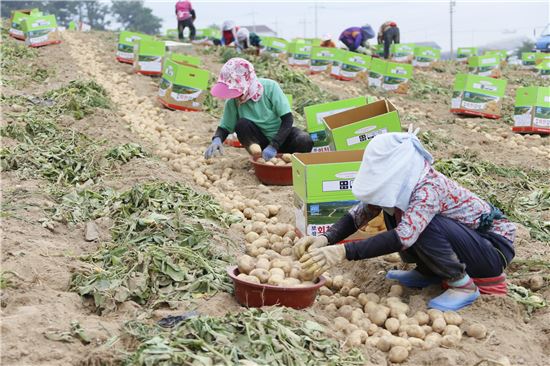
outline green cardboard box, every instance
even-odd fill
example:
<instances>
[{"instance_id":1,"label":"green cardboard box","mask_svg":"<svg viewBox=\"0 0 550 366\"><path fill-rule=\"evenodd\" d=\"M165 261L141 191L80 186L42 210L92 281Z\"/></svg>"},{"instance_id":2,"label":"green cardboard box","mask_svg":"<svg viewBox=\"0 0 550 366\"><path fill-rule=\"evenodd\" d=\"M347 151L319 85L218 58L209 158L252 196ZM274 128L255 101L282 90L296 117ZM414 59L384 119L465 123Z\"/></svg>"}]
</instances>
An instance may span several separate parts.
<instances>
[{"instance_id":1,"label":"green cardboard box","mask_svg":"<svg viewBox=\"0 0 550 366\"><path fill-rule=\"evenodd\" d=\"M550 133L550 88L546 87L526 87L518 88L516 92L514 115L514 124L513 131L518 132Z\"/></svg>"},{"instance_id":2,"label":"green cardboard box","mask_svg":"<svg viewBox=\"0 0 550 366\"><path fill-rule=\"evenodd\" d=\"M358 53L349 51L344 51L340 56L341 63L338 67L337 75L339 79L348 81L356 79L361 79L366 77L366 74L371 62L372 57ZM330 74L335 75L334 69Z\"/></svg>"},{"instance_id":3,"label":"green cardboard box","mask_svg":"<svg viewBox=\"0 0 550 366\"><path fill-rule=\"evenodd\" d=\"M310 72L313 73L330 72L332 67L333 61L338 60L340 56L344 50L336 48L329 48L323 47L315 46L311 48Z\"/></svg>"},{"instance_id":4,"label":"green cardboard box","mask_svg":"<svg viewBox=\"0 0 550 366\"><path fill-rule=\"evenodd\" d=\"M398 62L409 63L413 61L415 44L411 43L401 43L395 44L395 43L390 46L391 60Z\"/></svg>"},{"instance_id":5,"label":"green cardboard box","mask_svg":"<svg viewBox=\"0 0 550 366\"><path fill-rule=\"evenodd\" d=\"M521 64L523 68L530 69L535 67L536 53L534 52L522 52L521 57Z\"/></svg>"},{"instance_id":6,"label":"green cardboard box","mask_svg":"<svg viewBox=\"0 0 550 366\"><path fill-rule=\"evenodd\" d=\"M61 42L56 20L55 15L43 15L34 13L23 19L21 24L25 37L25 45L32 47L38 47Z\"/></svg>"},{"instance_id":7,"label":"green cardboard box","mask_svg":"<svg viewBox=\"0 0 550 366\"><path fill-rule=\"evenodd\" d=\"M165 53L165 43L161 41L146 39L142 39L134 42L134 51L133 60L134 58L133 66L134 72L146 75L162 75L162 64Z\"/></svg>"},{"instance_id":8,"label":"green cardboard box","mask_svg":"<svg viewBox=\"0 0 550 366\"><path fill-rule=\"evenodd\" d=\"M68 26L68 30L72 31L76 31L77 29L77 27L75 21L70 21Z\"/></svg>"},{"instance_id":9,"label":"green cardboard box","mask_svg":"<svg viewBox=\"0 0 550 366\"><path fill-rule=\"evenodd\" d=\"M542 61L538 64L537 64L536 68L539 72L539 76L545 79L550 78L550 59L542 59Z\"/></svg>"},{"instance_id":10,"label":"green cardboard box","mask_svg":"<svg viewBox=\"0 0 550 366\"><path fill-rule=\"evenodd\" d=\"M116 56L117 60L123 62L132 63L134 59L134 42L142 39L147 40L151 40L154 38L145 34L134 32L122 31L119 36Z\"/></svg>"},{"instance_id":11,"label":"green cardboard box","mask_svg":"<svg viewBox=\"0 0 550 366\"><path fill-rule=\"evenodd\" d=\"M352 185L361 163L363 155L363 150L353 151L308 153L293 153L292 162L293 186L295 194L294 199L296 223L296 228L300 234L314 236L323 234L358 202L351 192ZM356 240L366 237L360 231L347 238L350 240Z\"/></svg>"},{"instance_id":12,"label":"green cardboard box","mask_svg":"<svg viewBox=\"0 0 550 366\"><path fill-rule=\"evenodd\" d=\"M387 62L382 59L378 58L372 58L368 72L368 86L374 88L381 88L382 86L387 66Z\"/></svg>"},{"instance_id":13,"label":"green cardboard box","mask_svg":"<svg viewBox=\"0 0 550 366\"><path fill-rule=\"evenodd\" d=\"M501 76L500 66L501 62L500 56L496 54L491 54L489 55L477 56L473 56L468 59L468 63L469 71L472 74L497 78Z\"/></svg>"},{"instance_id":14,"label":"green cardboard box","mask_svg":"<svg viewBox=\"0 0 550 366\"><path fill-rule=\"evenodd\" d=\"M483 53L484 56L499 56L501 61L502 62L507 60L508 54L506 50L489 50Z\"/></svg>"},{"instance_id":15,"label":"green cardboard box","mask_svg":"<svg viewBox=\"0 0 550 366\"><path fill-rule=\"evenodd\" d=\"M416 46L414 50L414 58L412 62L413 66L422 67L431 67L432 63L440 59L440 50L436 48L432 47L424 46Z\"/></svg>"},{"instance_id":16,"label":"green cardboard box","mask_svg":"<svg viewBox=\"0 0 550 366\"><path fill-rule=\"evenodd\" d=\"M374 136L389 132L401 132L401 126L398 113L394 105L388 99L382 99L366 105L353 108L349 110L328 116L323 118L328 141L331 151L363 150Z\"/></svg>"},{"instance_id":17,"label":"green cardboard box","mask_svg":"<svg viewBox=\"0 0 550 366\"><path fill-rule=\"evenodd\" d=\"M159 101L165 106L171 109L200 111L198 110L202 110L204 100L207 93L209 78L209 72L195 67L181 64L171 59L167 59L163 68L162 78L159 87Z\"/></svg>"},{"instance_id":18,"label":"green cardboard box","mask_svg":"<svg viewBox=\"0 0 550 366\"><path fill-rule=\"evenodd\" d=\"M312 43L306 43L305 40L296 40L288 43L287 49L288 57L288 61L289 65L309 67L311 53Z\"/></svg>"},{"instance_id":19,"label":"green cardboard box","mask_svg":"<svg viewBox=\"0 0 550 366\"><path fill-rule=\"evenodd\" d=\"M198 57L185 54L177 53L170 53L167 58L177 63L184 65L199 67L201 64L201 59Z\"/></svg>"},{"instance_id":20,"label":"green cardboard box","mask_svg":"<svg viewBox=\"0 0 550 366\"><path fill-rule=\"evenodd\" d=\"M263 53L268 54L274 57L280 57L284 56L287 51L288 42L285 39L276 37L262 37L262 48L259 53Z\"/></svg>"},{"instance_id":21,"label":"green cardboard box","mask_svg":"<svg viewBox=\"0 0 550 366\"><path fill-rule=\"evenodd\" d=\"M472 47L461 47L457 49L456 60L459 61L464 61L466 62L470 57L479 55L478 54L478 48Z\"/></svg>"},{"instance_id":22,"label":"green cardboard box","mask_svg":"<svg viewBox=\"0 0 550 366\"><path fill-rule=\"evenodd\" d=\"M166 37L169 39L177 40L178 38L178 29L167 29L166 32Z\"/></svg>"},{"instance_id":23,"label":"green cardboard box","mask_svg":"<svg viewBox=\"0 0 550 366\"><path fill-rule=\"evenodd\" d=\"M550 60L550 53L547 53L537 52L535 56L535 65L538 65L545 60Z\"/></svg>"},{"instance_id":24,"label":"green cardboard box","mask_svg":"<svg viewBox=\"0 0 550 366\"><path fill-rule=\"evenodd\" d=\"M396 93L405 94L407 93L410 85L409 81L412 77L413 73L413 66L409 64L398 63L392 62L386 62L386 70L384 76L382 85L382 89L389 91L392 91Z\"/></svg>"},{"instance_id":25,"label":"green cardboard box","mask_svg":"<svg viewBox=\"0 0 550 366\"><path fill-rule=\"evenodd\" d=\"M453 93L451 103L451 113L466 114L486 117L495 119L500 118L502 99L504 97L507 81L493 78L469 74L457 74L455 80Z\"/></svg>"},{"instance_id":26,"label":"green cardboard box","mask_svg":"<svg viewBox=\"0 0 550 366\"><path fill-rule=\"evenodd\" d=\"M383 44L378 44L371 46L372 48L373 55L375 55L379 57L383 58L384 54L384 48Z\"/></svg>"},{"instance_id":27,"label":"green cardboard box","mask_svg":"<svg viewBox=\"0 0 550 366\"><path fill-rule=\"evenodd\" d=\"M10 22L10 28L8 32L10 36L17 39L24 40L25 36L24 32L22 29L22 24L23 20L30 16L39 16L43 14L36 8L33 9L23 9L12 11Z\"/></svg>"},{"instance_id":28,"label":"green cardboard box","mask_svg":"<svg viewBox=\"0 0 550 366\"><path fill-rule=\"evenodd\" d=\"M197 29L196 32L195 38L192 42L193 44L208 45L214 45L213 41L221 39L221 32L219 29L209 28L205 28L203 29Z\"/></svg>"},{"instance_id":29,"label":"green cardboard box","mask_svg":"<svg viewBox=\"0 0 550 366\"><path fill-rule=\"evenodd\" d=\"M339 113L374 101L375 98L363 96L347 99L304 107L304 112L306 120L306 129L310 135L314 143L313 152L330 151L329 143L326 138L326 134L323 119L324 117Z\"/></svg>"}]
</instances>

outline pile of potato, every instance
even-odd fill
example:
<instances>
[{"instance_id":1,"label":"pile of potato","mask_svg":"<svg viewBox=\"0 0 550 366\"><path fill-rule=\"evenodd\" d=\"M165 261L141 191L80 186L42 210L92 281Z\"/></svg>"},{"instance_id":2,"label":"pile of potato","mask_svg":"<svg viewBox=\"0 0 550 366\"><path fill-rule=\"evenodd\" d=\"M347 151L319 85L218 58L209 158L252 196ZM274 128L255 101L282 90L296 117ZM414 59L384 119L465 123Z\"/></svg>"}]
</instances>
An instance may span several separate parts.
<instances>
[{"instance_id":1,"label":"pile of potato","mask_svg":"<svg viewBox=\"0 0 550 366\"><path fill-rule=\"evenodd\" d=\"M290 154L282 154L280 158L276 157L273 158L267 161L266 160L262 158L257 158L256 162L267 165L284 166L286 166L291 165L291 161L292 155Z\"/></svg>"},{"instance_id":2,"label":"pile of potato","mask_svg":"<svg viewBox=\"0 0 550 366\"><path fill-rule=\"evenodd\" d=\"M434 309L419 311L409 317L409 306L400 299L404 289L399 285L392 285L387 297L381 297L374 293L363 293L359 288L355 287L352 281L339 275L333 278L327 277L326 286L321 287L318 302L332 317L331 321L337 332L336 336L345 338L347 346L354 347L363 344L374 346L384 352L389 352L388 357L391 362L399 363L405 361L413 348L428 349L442 346L448 348L455 347L460 341L464 332L469 336L478 339L483 339L486 335L487 331L484 325L475 322L464 327L462 317L456 312L444 312Z\"/></svg>"},{"instance_id":3,"label":"pile of potato","mask_svg":"<svg viewBox=\"0 0 550 366\"><path fill-rule=\"evenodd\" d=\"M254 221L244 227L246 246L246 255L239 257L237 262L239 271L238 278L251 283L264 284L279 286L292 287L312 285L312 278L307 276L301 269L301 265L293 255L292 247L297 239L293 225L279 223L273 224L260 221Z\"/></svg>"}]
</instances>

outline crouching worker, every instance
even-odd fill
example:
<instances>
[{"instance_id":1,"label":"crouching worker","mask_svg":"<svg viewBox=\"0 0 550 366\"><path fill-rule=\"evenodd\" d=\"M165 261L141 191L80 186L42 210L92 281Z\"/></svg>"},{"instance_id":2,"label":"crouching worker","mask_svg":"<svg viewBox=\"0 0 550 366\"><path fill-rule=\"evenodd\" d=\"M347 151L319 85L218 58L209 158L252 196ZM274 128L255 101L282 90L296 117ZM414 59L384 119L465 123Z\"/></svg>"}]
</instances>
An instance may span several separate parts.
<instances>
[{"instance_id":1,"label":"crouching worker","mask_svg":"<svg viewBox=\"0 0 550 366\"><path fill-rule=\"evenodd\" d=\"M310 152L313 146L313 142L309 134L293 126L293 119L288 100L277 82L269 79L257 78L252 64L247 60L240 58L232 58L222 67L217 83L211 88L211 94L218 98L226 100L221 121L212 139L212 143L205 152L205 158L209 159L217 152L223 154L222 143L230 133L236 132L240 143L247 148L254 143L262 147L262 157L267 161L279 153Z\"/></svg>"},{"instance_id":2,"label":"crouching worker","mask_svg":"<svg viewBox=\"0 0 550 366\"><path fill-rule=\"evenodd\" d=\"M408 287L423 288L433 284L442 284L446 291L429 301L428 307L446 311L460 309L473 303L482 294L505 294L507 289L503 272L515 255L513 243L515 235L515 225L506 219L498 209L432 168L432 157L423 147L410 128L408 133L389 133L376 136L366 148L361 166L352 188L353 194L361 202L331 227L324 236L301 238L293 249L305 269L317 277L332 266L346 260L360 260L398 252L405 263L416 263L416 268L410 271L390 270L385 278L396 280ZM334 246L378 215L383 210L387 231L367 239Z\"/></svg>"}]
</instances>

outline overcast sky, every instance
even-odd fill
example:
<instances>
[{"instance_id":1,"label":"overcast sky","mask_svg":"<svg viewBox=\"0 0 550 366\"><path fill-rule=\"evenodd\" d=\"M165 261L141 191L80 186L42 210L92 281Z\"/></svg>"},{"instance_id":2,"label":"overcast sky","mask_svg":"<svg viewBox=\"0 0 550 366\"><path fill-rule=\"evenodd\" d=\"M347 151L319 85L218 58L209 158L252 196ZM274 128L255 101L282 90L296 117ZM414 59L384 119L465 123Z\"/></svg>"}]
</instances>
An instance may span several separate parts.
<instances>
[{"instance_id":1,"label":"overcast sky","mask_svg":"<svg viewBox=\"0 0 550 366\"><path fill-rule=\"evenodd\" d=\"M328 32L336 39L342 30L350 26L358 26L369 23L377 30L380 24L387 20L395 20L401 31L401 42L435 41L446 51L450 46L450 27L449 0L415 1L274 1L194 0L192 3L197 13L196 27L205 27L213 23L220 24L225 20L234 20L238 25L261 24L267 25L277 31L279 35L287 39L306 36L311 37L315 36L314 5L318 4L318 36ZM457 0L454 9L454 47L463 46L477 46L500 40L524 36L532 39L534 29L540 32L544 26L550 22L550 2L541 0L535 1L524 0L508 1L465 1ZM158 0L146 0L146 5L152 8L155 14L164 20L163 29L175 28L174 1Z\"/></svg>"}]
</instances>

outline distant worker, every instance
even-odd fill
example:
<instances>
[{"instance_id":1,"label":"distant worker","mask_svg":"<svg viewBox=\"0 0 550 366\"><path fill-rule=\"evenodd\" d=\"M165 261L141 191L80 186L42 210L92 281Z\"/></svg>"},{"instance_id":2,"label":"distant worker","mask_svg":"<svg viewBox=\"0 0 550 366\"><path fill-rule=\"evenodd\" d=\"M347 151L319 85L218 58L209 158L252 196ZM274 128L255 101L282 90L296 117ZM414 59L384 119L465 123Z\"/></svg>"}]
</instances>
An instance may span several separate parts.
<instances>
[{"instance_id":1,"label":"distant worker","mask_svg":"<svg viewBox=\"0 0 550 366\"><path fill-rule=\"evenodd\" d=\"M337 47L336 46L336 45L332 39L332 35L328 34L325 34L321 39L320 47L333 48Z\"/></svg>"},{"instance_id":2,"label":"distant worker","mask_svg":"<svg viewBox=\"0 0 550 366\"><path fill-rule=\"evenodd\" d=\"M188 27L190 31L189 37L191 41L194 40L196 32L194 24L194 20L196 19L196 14L189 0L177 0L175 7L175 12L177 17L178 23L178 37L180 41L184 38L183 34L186 27Z\"/></svg>"},{"instance_id":3,"label":"distant worker","mask_svg":"<svg viewBox=\"0 0 550 366\"><path fill-rule=\"evenodd\" d=\"M230 45L235 42L235 41L237 37L237 32L239 28L235 23L235 22L230 20L228 21L224 21L223 25L222 26L222 30L221 45L229 46Z\"/></svg>"},{"instance_id":4,"label":"distant worker","mask_svg":"<svg viewBox=\"0 0 550 366\"><path fill-rule=\"evenodd\" d=\"M399 29L394 21L388 21L383 23L380 28L378 34L378 44L384 44L384 58L388 59L390 55L390 48L392 43L399 44L400 42L400 33Z\"/></svg>"},{"instance_id":5,"label":"distant worker","mask_svg":"<svg viewBox=\"0 0 550 366\"><path fill-rule=\"evenodd\" d=\"M249 30L245 28L242 28L237 31L235 45L239 51L244 50L254 47L258 50L261 46L261 39L257 34L253 32L249 32Z\"/></svg>"},{"instance_id":6,"label":"distant worker","mask_svg":"<svg viewBox=\"0 0 550 366\"><path fill-rule=\"evenodd\" d=\"M341 33L339 40L346 45L346 46L350 51L355 52L366 53L368 45L367 46L367 41L375 37L374 31L370 25L365 25L361 27L352 27L348 28Z\"/></svg>"}]
</instances>

